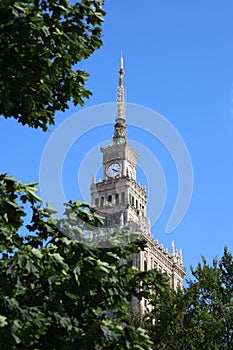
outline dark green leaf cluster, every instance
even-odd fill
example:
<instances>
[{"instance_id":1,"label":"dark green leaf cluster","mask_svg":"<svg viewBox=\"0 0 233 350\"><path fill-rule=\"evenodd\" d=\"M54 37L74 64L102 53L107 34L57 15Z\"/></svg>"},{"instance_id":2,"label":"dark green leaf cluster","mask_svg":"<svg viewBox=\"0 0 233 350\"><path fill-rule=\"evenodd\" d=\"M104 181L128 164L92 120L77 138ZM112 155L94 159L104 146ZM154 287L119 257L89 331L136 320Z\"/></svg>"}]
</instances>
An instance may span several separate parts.
<instances>
[{"instance_id":1,"label":"dark green leaf cluster","mask_svg":"<svg viewBox=\"0 0 233 350\"><path fill-rule=\"evenodd\" d=\"M54 124L54 115L56 111L64 111L68 106L68 102L72 99L74 104L84 105L84 98L88 98L92 92L85 89L84 85L88 75L85 71L73 68L76 64L87 58L102 45L101 38L101 28L104 12L101 6L102 1L96 0L82 0L72 5L66 0L26 0L22 1L8 0L0 0L0 112L5 118L13 117L21 123L37 128L39 127L45 131L50 124Z\"/></svg>"},{"instance_id":2,"label":"dark green leaf cluster","mask_svg":"<svg viewBox=\"0 0 233 350\"><path fill-rule=\"evenodd\" d=\"M166 282L158 271L140 272L129 263L133 256L145 247L145 242L139 240L129 245L118 246L107 249L100 248L69 238L62 233L61 228L64 229L64 218L58 220L52 215L55 211L52 207L42 208L35 193L36 189L34 183L24 184L6 175L2 175L0 179L1 202L0 211L0 240L1 244L0 261L0 349L81 349L110 349L113 345L118 349L152 349L152 343L144 328L135 326L128 322L128 312L133 298L150 297L153 289L160 294ZM67 206L65 212L70 228L74 223L75 233L79 225L101 223L101 219L96 215L95 210L86 203L76 202L70 202ZM25 205L31 205L32 215L31 221L23 235L18 234L20 227L25 226L24 220L26 216ZM27 209L27 219L29 214Z\"/></svg>"},{"instance_id":3,"label":"dark green leaf cluster","mask_svg":"<svg viewBox=\"0 0 233 350\"><path fill-rule=\"evenodd\" d=\"M202 263L199 263L196 269L191 269L194 277L196 281L189 281L189 286L186 292L186 297L189 302L187 310L188 314L188 331L193 330L193 350L195 345L197 349L232 349L233 347L233 289L233 256L225 246L223 255L220 260L214 259L212 265L209 265L203 256Z\"/></svg>"},{"instance_id":4,"label":"dark green leaf cluster","mask_svg":"<svg viewBox=\"0 0 233 350\"><path fill-rule=\"evenodd\" d=\"M183 291L174 292L168 288L165 293L156 294L152 299L151 303L155 307L149 316L148 314L142 324L149 332L154 344L154 349L187 350L216 350L218 349L229 350L233 348L233 257L226 247L223 255L220 260L214 259L212 265L209 265L204 257L195 269L191 268L193 279L189 280L187 288Z\"/></svg>"},{"instance_id":5,"label":"dark green leaf cluster","mask_svg":"<svg viewBox=\"0 0 233 350\"><path fill-rule=\"evenodd\" d=\"M10 253L14 252L18 248L22 245L23 239L19 236L18 231L24 224L24 218L26 214L24 207L25 202L29 202L33 205L38 202L40 202L40 198L36 194L37 190L35 187L36 183L30 183L24 184L13 177L8 176L4 174L0 176L0 233L1 237L0 242L0 252L5 250Z\"/></svg>"}]
</instances>

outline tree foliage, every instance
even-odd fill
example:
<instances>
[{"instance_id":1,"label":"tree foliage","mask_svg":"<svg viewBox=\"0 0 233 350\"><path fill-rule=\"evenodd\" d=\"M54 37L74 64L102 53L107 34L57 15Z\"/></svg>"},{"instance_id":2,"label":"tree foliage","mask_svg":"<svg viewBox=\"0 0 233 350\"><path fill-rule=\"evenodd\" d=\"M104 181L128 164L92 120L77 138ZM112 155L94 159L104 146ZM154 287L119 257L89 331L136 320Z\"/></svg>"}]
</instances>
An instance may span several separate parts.
<instances>
[{"instance_id":1,"label":"tree foliage","mask_svg":"<svg viewBox=\"0 0 233 350\"><path fill-rule=\"evenodd\" d=\"M104 12L101 6L102 0L82 0L72 5L68 0L26 0L22 1L8 0L0 0L0 29L1 33L0 42L0 114L6 118L13 117L21 123L35 128L39 127L45 131L50 124L54 124L54 115L56 111L64 111L68 106L68 102L72 99L75 105L84 103L84 98L88 98L92 92L85 89L84 85L88 75L85 71L78 69L78 65L74 70L74 65L89 57L93 52L101 46L101 28Z\"/></svg>"},{"instance_id":2,"label":"tree foliage","mask_svg":"<svg viewBox=\"0 0 233 350\"><path fill-rule=\"evenodd\" d=\"M147 317L143 323L144 327L148 329L154 344L154 349L187 350L215 350L220 349L229 350L233 348L233 257L226 247L224 253L220 260L214 258L212 264L208 264L204 256L195 269L191 268L193 278L189 281L187 286L183 292L179 291L175 292L169 289L164 293L158 294L153 297L152 302L154 308L149 318Z\"/></svg>"},{"instance_id":3,"label":"tree foliage","mask_svg":"<svg viewBox=\"0 0 233 350\"><path fill-rule=\"evenodd\" d=\"M223 257L219 260L214 258L212 265L208 264L204 257L202 259L202 263L198 264L196 269L192 269L192 273L195 279L194 281L190 281L186 293L186 297L189 302L187 312L188 312L187 325L188 332L192 335L192 349L233 349L233 340L232 336L233 328L233 257L225 246Z\"/></svg>"},{"instance_id":4,"label":"tree foliage","mask_svg":"<svg viewBox=\"0 0 233 350\"><path fill-rule=\"evenodd\" d=\"M144 321L145 328L148 329L152 340L154 344L154 349L158 349L163 350L167 349L171 350L186 349L183 346L183 340L184 338L182 333L184 325L185 310L185 306L183 292L180 290L175 291L171 289L167 285L166 291L162 293L154 295L151 302L153 306L153 310L151 311L150 315L146 315L146 322Z\"/></svg>"},{"instance_id":5,"label":"tree foliage","mask_svg":"<svg viewBox=\"0 0 233 350\"><path fill-rule=\"evenodd\" d=\"M151 290L161 293L162 287L166 282L162 274L154 270L145 272L140 271L128 264L128 260L132 259L132 254L138 253L144 246L144 242L138 240L132 244L124 246L119 245L110 249L101 249L64 236L60 229L64 227L63 219L57 219L51 215L55 210L42 207L39 202L34 183L24 184L14 178L3 175L0 179L0 240L1 244L0 275L0 337L1 349L89 349L110 349L113 345L118 349L152 349L152 344L146 331L141 327L136 327L128 322L128 310L131 304L133 296L139 298L144 297L148 298L151 294ZM65 213L71 227L71 214L76 216L74 229L77 233L77 226L87 223L95 224L101 220L88 205L77 202L70 202ZM25 226L24 220L26 216L25 208L29 204L31 208L31 221ZM114 313L114 317L108 317L109 309ZM24 231L21 236L18 231L24 226ZM119 265L119 260L125 262ZM161 281L155 285L154 281Z\"/></svg>"}]
</instances>

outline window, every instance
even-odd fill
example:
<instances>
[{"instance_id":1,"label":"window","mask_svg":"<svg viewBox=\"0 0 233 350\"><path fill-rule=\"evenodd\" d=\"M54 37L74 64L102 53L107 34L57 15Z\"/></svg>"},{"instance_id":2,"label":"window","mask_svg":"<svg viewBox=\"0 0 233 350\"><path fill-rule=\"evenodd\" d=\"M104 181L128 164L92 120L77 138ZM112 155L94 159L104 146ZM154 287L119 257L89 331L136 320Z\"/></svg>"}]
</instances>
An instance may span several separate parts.
<instances>
[{"instance_id":1,"label":"window","mask_svg":"<svg viewBox=\"0 0 233 350\"><path fill-rule=\"evenodd\" d=\"M100 206L102 208L104 204L104 197L101 197Z\"/></svg>"},{"instance_id":2,"label":"window","mask_svg":"<svg viewBox=\"0 0 233 350\"><path fill-rule=\"evenodd\" d=\"M97 197L95 200L95 205L98 209L99 203L99 199Z\"/></svg>"},{"instance_id":3,"label":"window","mask_svg":"<svg viewBox=\"0 0 233 350\"><path fill-rule=\"evenodd\" d=\"M112 202L112 195L108 195L108 202Z\"/></svg>"},{"instance_id":4,"label":"window","mask_svg":"<svg viewBox=\"0 0 233 350\"><path fill-rule=\"evenodd\" d=\"M120 194L116 193L115 198L115 204L119 204L119 195Z\"/></svg>"},{"instance_id":5,"label":"window","mask_svg":"<svg viewBox=\"0 0 233 350\"><path fill-rule=\"evenodd\" d=\"M121 199L123 205L125 201L125 193L123 191L121 194Z\"/></svg>"}]
</instances>

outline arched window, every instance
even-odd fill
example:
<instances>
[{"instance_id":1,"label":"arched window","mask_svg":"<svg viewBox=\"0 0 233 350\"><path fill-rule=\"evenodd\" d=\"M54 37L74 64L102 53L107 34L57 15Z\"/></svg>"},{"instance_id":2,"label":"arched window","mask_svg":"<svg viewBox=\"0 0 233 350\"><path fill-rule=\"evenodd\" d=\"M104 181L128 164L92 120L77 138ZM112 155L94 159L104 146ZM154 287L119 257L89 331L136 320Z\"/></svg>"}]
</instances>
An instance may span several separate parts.
<instances>
[{"instance_id":1,"label":"arched window","mask_svg":"<svg viewBox=\"0 0 233 350\"><path fill-rule=\"evenodd\" d=\"M122 192L121 195L121 201L123 205L125 201L125 192Z\"/></svg>"},{"instance_id":2,"label":"arched window","mask_svg":"<svg viewBox=\"0 0 233 350\"><path fill-rule=\"evenodd\" d=\"M112 202L112 195L108 195L108 202Z\"/></svg>"},{"instance_id":3,"label":"arched window","mask_svg":"<svg viewBox=\"0 0 233 350\"><path fill-rule=\"evenodd\" d=\"M115 204L119 204L119 195L117 192L115 195Z\"/></svg>"}]
</instances>

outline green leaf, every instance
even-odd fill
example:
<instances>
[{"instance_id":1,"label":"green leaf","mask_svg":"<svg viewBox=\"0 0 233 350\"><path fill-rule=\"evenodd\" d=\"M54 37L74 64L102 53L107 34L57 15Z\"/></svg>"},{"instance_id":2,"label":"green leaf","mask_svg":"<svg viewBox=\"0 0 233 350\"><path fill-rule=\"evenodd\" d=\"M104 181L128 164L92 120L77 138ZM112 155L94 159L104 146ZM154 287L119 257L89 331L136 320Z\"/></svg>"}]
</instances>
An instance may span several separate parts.
<instances>
[{"instance_id":1,"label":"green leaf","mask_svg":"<svg viewBox=\"0 0 233 350\"><path fill-rule=\"evenodd\" d=\"M7 319L5 316L0 315L0 328L6 326L8 324Z\"/></svg>"},{"instance_id":2,"label":"green leaf","mask_svg":"<svg viewBox=\"0 0 233 350\"><path fill-rule=\"evenodd\" d=\"M57 211L50 203L46 202L46 205L50 213L53 214L57 213Z\"/></svg>"},{"instance_id":3,"label":"green leaf","mask_svg":"<svg viewBox=\"0 0 233 350\"><path fill-rule=\"evenodd\" d=\"M43 255L40 249L32 248L31 252L32 252L33 255L40 259L44 258L43 257Z\"/></svg>"},{"instance_id":4,"label":"green leaf","mask_svg":"<svg viewBox=\"0 0 233 350\"><path fill-rule=\"evenodd\" d=\"M41 198L35 194L34 188L33 191L31 188L27 188L27 191L35 201L37 201L42 202Z\"/></svg>"}]
</instances>

